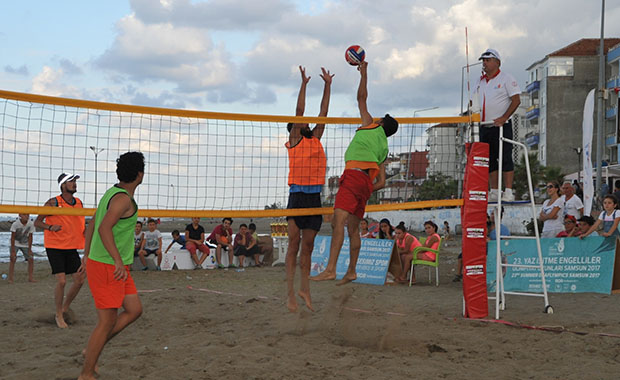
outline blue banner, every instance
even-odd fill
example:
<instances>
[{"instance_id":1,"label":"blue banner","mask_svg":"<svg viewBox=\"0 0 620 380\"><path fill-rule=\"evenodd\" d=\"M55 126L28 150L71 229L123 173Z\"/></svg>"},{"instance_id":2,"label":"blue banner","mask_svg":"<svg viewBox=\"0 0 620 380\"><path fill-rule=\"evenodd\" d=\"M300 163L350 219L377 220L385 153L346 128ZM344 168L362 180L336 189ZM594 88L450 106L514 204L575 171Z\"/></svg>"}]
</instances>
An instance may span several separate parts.
<instances>
[{"instance_id":1,"label":"blue banner","mask_svg":"<svg viewBox=\"0 0 620 380\"><path fill-rule=\"evenodd\" d=\"M600 237L588 237L584 239L574 238L549 238L541 239L541 246L547 291L553 293L573 293L590 292L611 294L614 268L616 241L615 237L606 238ZM542 282L539 268L502 267L504 283L504 290L521 292L542 293ZM539 265L537 249L535 240L508 240L501 240L501 257L503 263L523 265ZM489 241L487 247L487 286L488 292L495 292L496 278L496 241Z\"/></svg>"},{"instance_id":2,"label":"blue banner","mask_svg":"<svg viewBox=\"0 0 620 380\"><path fill-rule=\"evenodd\" d=\"M370 239L362 238L360 252L356 268L357 279L353 282L380 285L384 285L393 247L394 241L387 239ZM331 236L322 236L318 235L315 240L311 263L311 276L317 275L325 269L327 265L329 257L331 240ZM336 273L337 279L341 279L346 272L348 267L350 258L349 253L349 240L347 236L344 241L337 263Z\"/></svg>"}]
</instances>

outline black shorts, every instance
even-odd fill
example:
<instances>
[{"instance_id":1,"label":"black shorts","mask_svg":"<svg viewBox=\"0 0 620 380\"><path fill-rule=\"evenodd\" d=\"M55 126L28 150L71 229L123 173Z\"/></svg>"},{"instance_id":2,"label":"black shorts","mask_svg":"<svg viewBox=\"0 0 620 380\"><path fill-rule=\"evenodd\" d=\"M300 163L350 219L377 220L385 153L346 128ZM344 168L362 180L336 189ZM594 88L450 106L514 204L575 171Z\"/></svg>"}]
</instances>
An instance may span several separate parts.
<instances>
[{"instance_id":1,"label":"black shorts","mask_svg":"<svg viewBox=\"0 0 620 380\"><path fill-rule=\"evenodd\" d=\"M489 172L498 171L499 147L499 127L488 127L480 126L480 142L489 144ZM509 172L514 170L514 166L512 158L512 144L505 142L504 141L503 150L502 168L503 172ZM510 120L503 125L503 137L513 140L512 122Z\"/></svg>"},{"instance_id":2,"label":"black shorts","mask_svg":"<svg viewBox=\"0 0 620 380\"><path fill-rule=\"evenodd\" d=\"M322 207L320 193L310 193L297 192L293 193L289 193L289 198L287 206L287 209L304 208L318 208ZM286 221L293 219L296 225L300 230L309 229L316 231L320 230L322 224L323 216L321 215L311 215L307 216L288 216Z\"/></svg>"},{"instance_id":3,"label":"black shorts","mask_svg":"<svg viewBox=\"0 0 620 380\"><path fill-rule=\"evenodd\" d=\"M227 251L228 249L228 245L223 245L219 243L215 240L207 240L208 243L215 246L215 247L220 246L222 250Z\"/></svg>"},{"instance_id":4,"label":"black shorts","mask_svg":"<svg viewBox=\"0 0 620 380\"><path fill-rule=\"evenodd\" d=\"M157 249L146 249L145 247L144 251L146 252L145 256L154 255L158 254L157 253Z\"/></svg>"},{"instance_id":5,"label":"black shorts","mask_svg":"<svg viewBox=\"0 0 620 380\"><path fill-rule=\"evenodd\" d=\"M68 274L72 274L77 272L81 265L81 260L78 253L76 249L71 249L67 250L63 249L46 248L47 257L49 262L52 269L52 274L63 273Z\"/></svg>"},{"instance_id":6,"label":"black shorts","mask_svg":"<svg viewBox=\"0 0 620 380\"><path fill-rule=\"evenodd\" d=\"M134 250L134 257L140 256L139 255L140 247L135 247Z\"/></svg>"},{"instance_id":7,"label":"black shorts","mask_svg":"<svg viewBox=\"0 0 620 380\"><path fill-rule=\"evenodd\" d=\"M251 257L256 254L259 254L259 249L257 245L254 245L252 248L248 249L244 246L240 246L235 247L234 250L234 256L240 256L242 255L247 257Z\"/></svg>"}]
</instances>

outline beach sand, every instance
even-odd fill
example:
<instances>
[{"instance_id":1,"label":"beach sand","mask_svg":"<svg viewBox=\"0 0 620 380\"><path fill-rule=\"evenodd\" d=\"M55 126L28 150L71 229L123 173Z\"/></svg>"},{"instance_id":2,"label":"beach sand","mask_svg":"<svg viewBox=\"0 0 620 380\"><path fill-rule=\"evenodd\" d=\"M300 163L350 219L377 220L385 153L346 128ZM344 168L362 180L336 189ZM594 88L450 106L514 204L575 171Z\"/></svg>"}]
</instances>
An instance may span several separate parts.
<instances>
[{"instance_id":1,"label":"beach sand","mask_svg":"<svg viewBox=\"0 0 620 380\"><path fill-rule=\"evenodd\" d=\"M248 268L244 271L218 270L156 272L132 272L144 307L143 316L106 345L100 360L100 379L367 379L432 378L459 379L468 377L486 379L617 379L620 373L620 338L596 335L600 333L620 334L620 296L593 294L550 294L550 301L556 311L553 315L544 314L542 298L508 296L508 307L501 315L502 319L521 324L562 328L588 334L560 333L528 329L462 319L462 284L451 282L459 244L451 241L448 247L441 249L439 287L426 283L426 267L418 271L418 286L377 286L354 284L337 288L333 282L310 283L316 313L303 308L293 315L287 311L285 303L285 271L283 267ZM80 372L83 360L80 354L96 322L96 314L88 286L84 286L72 306L74 316L67 331L56 328L53 316L53 291L55 283L47 262L37 262L35 269L36 284L26 283L26 264L19 260L15 284L0 281L1 317L0 379L75 379ZM7 273L9 264L0 264L0 272ZM490 319L495 312L490 304Z\"/></svg>"}]
</instances>

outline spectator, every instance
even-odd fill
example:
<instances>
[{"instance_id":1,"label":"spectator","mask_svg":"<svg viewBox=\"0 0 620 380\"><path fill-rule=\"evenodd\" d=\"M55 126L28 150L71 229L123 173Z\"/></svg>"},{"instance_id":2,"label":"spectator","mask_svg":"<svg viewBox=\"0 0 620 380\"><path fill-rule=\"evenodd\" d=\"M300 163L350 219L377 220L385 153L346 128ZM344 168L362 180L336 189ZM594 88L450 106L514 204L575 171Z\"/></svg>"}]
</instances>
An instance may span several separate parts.
<instances>
[{"instance_id":1,"label":"spectator","mask_svg":"<svg viewBox=\"0 0 620 380\"><path fill-rule=\"evenodd\" d=\"M28 214L19 214L19 218L11 225L10 230L11 234L10 243L10 263L9 268L8 283L12 284L14 280L14 269L17 258L17 251L21 251L28 264L28 276L29 282L36 282L33 277L34 261L32 250L32 244L33 232L35 232L35 227L33 221L31 221Z\"/></svg>"},{"instance_id":2,"label":"spectator","mask_svg":"<svg viewBox=\"0 0 620 380\"><path fill-rule=\"evenodd\" d=\"M175 243L179 244L182 247L179 249L186 249L186 237L182 235L180 235L180 231L175 229L176 230L173 230L171 234L172 238L171 242L165 251L165 253L167 253L173 245ZM204 235L202 241L203 243L204 241ZM204 229L203 227L203 231L204 233Z\"/></svg>"},{"instance_id":3,"label":"spectator","mask_svg":"<svg viewBox=\"0 0 620 380\"><path fill-rule=\"evenodd\" d=\"M613 195L617 198L615 199L620 200L620 180L616 180L614 183L614 190Z\"/></svg>"},{"instance_id":4,"label":"spectator","mask_svg":"<svg viewBox=\"0 0 620 380\"><path fill-rule=\"evenodd\" d=\"M421 246L421 244L416 237L412 235L407 232L403 222L401 222L395 229L395 246L397 253L399 256L401 265L405 262L408 255L412 256L415 248ZM399 283L405 283L407 282L406 278L410 268L403 266L401 268L400 275L395 277L395 281Z\"/></svg>"},{"instance_id":5,"label":"spectator","mask_svg":"<svg viewBox=\"0 0 620 380\"><path fill-rule=\"evenodd\" d=\"M381 220L379 226L379 232L377 236L378 239L393 239L394 229L391 224L389 220L386 218L382 219Z\"/></svg>"},{"instance_id":6,"label":"spectator","mask_svg":"<svg viewBox=\"0 0 620 380\"><path fill-rule=\"evenodd\" d=\"M584 209L584 205L579 197L575 196L575 189L569 180L563 183L561 190L563 194L562 198L564 202L564 215L572 215L575 219L579 219L583 214Z\"/></svg>"},{"instance_id":7,"label":"spectator","mask_svg":"<svg viewBox=\"0 0 620 380\"><path fill-rule=\"evenodd\" d=\"M253 257L255 261L255 266L260 267L261 265L259 254L259 250L255 240L252 235L248 230L246 224L240 224L239 228L239 232L235 235L234 242L234 255L238 257L240 267L244 267L244 257Z\"/></svg>"},{"instance_id":8,"label":"spectator","mask_svg":"<svg viewBox=\"0 0 620 380\"><path fill-rule=\"evenodd\" d=\"M593 232L597 230L600 225L603 224L603 232L598 235L605 237L614 236L620 236L618 229L618 226L620 222L620 212L617 208L617 200L614 195L608 194L603 198L603 206L604 210L591 228L585 233L580 236L580 238L584 238L588 236Z\"/></svg>"},{"instance_id":9,"label":"spectator","mask_svg":"<svg viewBox=\"0 0 620 380\"><path fill-rule=\"evenodd\" d=\"M271 265L273 261L273 240L270 236L266 237L260 238L256 232L256 225L253 223L251 223L247 226L249 231L256 242L259 249L259 253L263 255L263 259L261 263L263 266L267 265Z\"/></svg>"},{"instance_id":10,"label":"spectator","mask_svg":"<svg viewBox=\"0 0 620 380\"><path fill-rule=\"evenodd\" d=\"M185 240L186 242L185 247L190 253L191 258L195 265L195 269L201 269L204 262L210 254L210 249L204 244L205 238L205 229L199 224L200 218L198 217L192 217L192 223L188 224L185 229ZM196 249L203 253L199 260L196 251Z\"/></svg>"},{"instance_id":11,"label":"spectator","mask_svg":"<svg viewBox=\"0 0 620 380\"><path fill-rule=\"evenodd\" d=\"M444 221L443 223L444 227L444 240L449 240L451 239L450 230L449 222L448 221Z\"/></svg>"},{"instance_id":12,"label":"spectator","mask_svg":"<svg viewBox=\"0 0 620 380\"><path fill-rule=\"evenodd\" d=\"M216 245L216 257L218 268L225 268L221 263L221 251L222 249L228 252L229 263L229 267L235 267L233 260L233 254L232 237L233 233L231 227L233 220L227 217L222 220L222 224L218 225L212 232L207 239L211 243Z\"/></svg>"},{"instance_id":13,"label":"spectator","mask_svg":"<svg viewBox=\"0 0 620 380\"><path fill-rule=\"evenodd\" d=\"M406 281L406 274L411 266L412 259L430 261L436 261L436 253L424 250L417 252L417 257L414 257L413 251L402 256L403 262L403 271L404 275L397 279L398 282ZM441 238L437 232L439 227L433 222L429 220L424 223L425 231L427 235L425 242L421 246L436 250L440 244ZM415 273L412 270L411 277L411 283L416 284Z\"/></svg>"},{"instance_id":14,"label":"spectator","mask_svg":"<svg viewBox=\"0 0 620 380\"><path fill-rule=\"evenodd\" d=\"M559 233L558 233L556 237L574 237L578 236L582 233L581 232L577 226L577 222L576 218L572 215L566 215L564 218L564 225L565 229Z\"/></svg>"},{"instance_id":15,"label":"spectator","mask_svg":"<svg viewBox=\"0 0 620 380\"><path fill-rule=\"evenodd\" d=\"M135 257L139 256L139 252L142 246L142 243L144 239L144 234L142 231L143 224L141 221L137 221L136 224L134 232L134 257Z\"/></svg>"},{"instance_id":16,"label":"spectator","mask_svg":"<svg viewBox=\"0 0 620 380\"><path fill-rule=\"evenodd\" d=\"M369 225L368 220L364 218L360 222L360 237L363 238L375 238L375 234L371 231L368 229Z\"/></svg>"},{"instance_id":17,"label":"spectator","mask_svg":"<svg viewBox=\"0 0 620 380\"><path fill-rule=\"evenodd\" d=\"M579 233L580 236L588 232L595 222L594 218L590 217L592 216L585 216L581 217L578 221L578 225ZM592 231L589 236L599 236L597 231Z\"/></svg>"},{"instance_id":18,"label":"spectator","mask_svg":"<svg viewBox=\"0 0 620 380\"><path fill-rule=\"evenodd\" d=\"M543 229L541 236L543 238L555 237L560 232L564 229L563 222L563 213L564 203L560 196L560 184L556 181L551 181L547 183L547 193L550 198L543 203L540 214L539 213L540 220L544 222Z\"/></svg>"},{"instance_id":19,"label":"spectator","mask_svg":"<svg viewBox=\"0 0 620 380\"><path fill-rule=\"evenodd\" d=\"M573 181L573 186L575 189L575 193L583 202L583 189L580 183L576 180Z\"/></svg>"},{"instance_id":20,"label":"spectator","mask_svg":"<svg viewBox=\"0 0 620 380\"><path fill-rule=\"evenodd\" d=\"M495 208L495 211L490 214L489 219L489 223L487 224L489 228L488 237L487 241L490 240L497 240L496 234L495 221L495 215L497 208ZM510 232L507 226L502 223L500 226L500 236L510 236ZM503 220L504 213L504 209L502 205L501 212L501 219Z\"/></svg>"},{"instance_id":21,"label":"spectator","mask_svg":"<svg viewBox=\"0 0 620 380\"><path fill-rule=\"evenodd\" d=\"M139 252L139 259L143 266L142 270L145 271L149 269L146 262L146 256L153 255L153 254L157 255L157 270L161 270L162 252L162 236L159 230L157 230L157 222L153 219L149 219L147 223L148 229L144 234L144 239L141 248Z\"/></svg>"}]
</instances>

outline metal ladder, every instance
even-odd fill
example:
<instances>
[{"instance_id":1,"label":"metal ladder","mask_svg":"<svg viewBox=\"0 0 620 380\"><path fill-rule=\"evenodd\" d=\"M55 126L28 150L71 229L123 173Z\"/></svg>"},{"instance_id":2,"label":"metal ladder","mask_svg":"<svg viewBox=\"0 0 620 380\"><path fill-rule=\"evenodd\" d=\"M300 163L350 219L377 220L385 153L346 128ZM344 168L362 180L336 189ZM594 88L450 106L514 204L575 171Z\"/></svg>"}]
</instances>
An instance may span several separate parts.
<instances>
[{"instance_id":1,"label":"metal ladder","mask_svg":"<svg viewBox=\"0 0 620 380\"><path fill-rule=\"evenodd\" d=\"M544 298L544 312L548 314L553 314L553 307L549 304L548 295L544 273L544 267L540 239L540 234L538 228L535 201L527 147L522 143L503 137L503 127L499 127L499 147L498 180L498 200L495 217L496 233L496 294L488 299L495 299L495 319L499 319L499 315L500 309L505 311L506 303L506 295L531 296ZM503 142L519 146L524 150L527 177L530 202L532 211L535 237L505 236L501 236L501 214L502 200L501 194L503 171L502 173ZM505 292L504 287L502 269L507 267L530 268L539 269L542 282L542 294L538 293L516 292ZM502 262L501 253L501 243L502 239L535 239L537 248L538 258L538 265L509 264ZM482 128L493 124L492 120L491 122L481 122L480 127Z\"/></svg>"}]
</instances>

